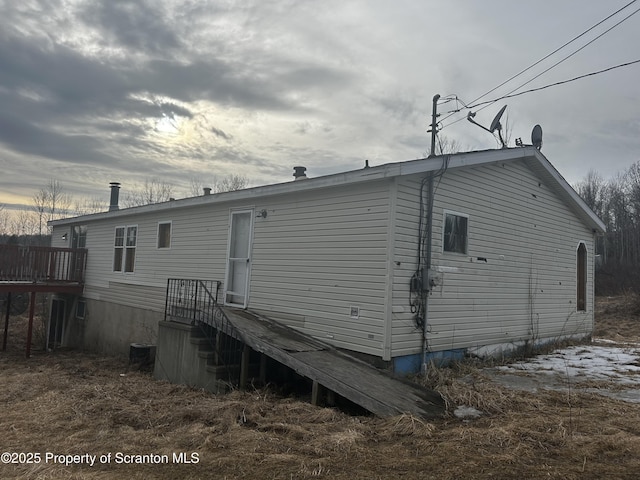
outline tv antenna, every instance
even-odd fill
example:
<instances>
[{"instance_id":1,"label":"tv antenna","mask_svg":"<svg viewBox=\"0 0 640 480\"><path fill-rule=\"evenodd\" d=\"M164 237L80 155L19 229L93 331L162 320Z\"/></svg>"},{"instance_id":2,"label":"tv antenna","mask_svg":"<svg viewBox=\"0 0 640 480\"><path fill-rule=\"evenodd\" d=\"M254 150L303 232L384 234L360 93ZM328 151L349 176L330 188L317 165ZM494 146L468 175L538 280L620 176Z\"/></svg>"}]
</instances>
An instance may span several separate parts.
<instances>
[{"instance_id":1,"label":"tv antenna","mask_svg":"<svg viewBox=\"0 0 640 480\"><path fill-rule=\"evenodd\" d=\"M503 148L508 148L503 138L501 133L502 127L500 120L503 114L507 107L505 104L500 110L494 118L491 123L489 128L487 128L473 120L476 114L477 113L471 112L468 113L467 120L492 134L497 130L499 138Z\"/></svg>"}]
</instances>

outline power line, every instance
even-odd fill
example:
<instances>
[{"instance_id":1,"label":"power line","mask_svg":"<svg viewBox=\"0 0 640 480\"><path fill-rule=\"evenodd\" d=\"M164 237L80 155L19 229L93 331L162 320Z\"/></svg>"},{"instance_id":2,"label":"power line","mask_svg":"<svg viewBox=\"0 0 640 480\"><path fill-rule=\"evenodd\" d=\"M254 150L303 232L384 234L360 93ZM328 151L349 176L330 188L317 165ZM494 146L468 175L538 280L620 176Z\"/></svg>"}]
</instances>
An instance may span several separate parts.
<instances>
[{"instance_id":1,"label":"power line","mask_svg":"<svg viewBox=\"0 0 640 480\"><path fill-rule=\"evenodd\" d=\"M524 86L530 83L576 54L600 38L640 11L640 7L633 12L606 30L594 38L578 49L563 58L548 68L516 88L508 92L503 98L508 98L509 95L515 92ZM478 105L473 105L467 108L472 108ZM481 102L484 104L485 102Z\"/></svg>"},{"instance_id":2,"label":"power line","mask_svg":"<svg viewBox=\"0 0 640 480\"><path fill-rule=\"evenodd\" d=\"M601 70L585 74L569 79L553 83L514 94L508 94L489 101L481 102L466 108L472 108L487 104L490 104L503 99L520 96L525 94L542 90L552 87L572 82L577 80L607 72L616 69L640 63L640 59L617 65ZM455 121L448 125L450 125L460 120Z\"/></svg>"},{"instance_id":3,"label":"power line","mask_svg":"<svg viewBox=\"0 0 640 480\"><path fill-rule=\"evenodd\" d=\"M628 3L592 26L580 34L576 36L539 60L511 77L495 87L476 98L469 103L474 103L528 71L553 55L572 43L585 35L597 27L622 11L638 1L639 0L633 0ZM631 16L638 12L638 9L610 28L571 54L527 82L526 82L510 92L510 94L529 83L575 54L626 20ZM443 122L460 111L462 109L456 109L440 121ZM457 123L458 120L452 123Z\"/></svg>"}]
</instances>

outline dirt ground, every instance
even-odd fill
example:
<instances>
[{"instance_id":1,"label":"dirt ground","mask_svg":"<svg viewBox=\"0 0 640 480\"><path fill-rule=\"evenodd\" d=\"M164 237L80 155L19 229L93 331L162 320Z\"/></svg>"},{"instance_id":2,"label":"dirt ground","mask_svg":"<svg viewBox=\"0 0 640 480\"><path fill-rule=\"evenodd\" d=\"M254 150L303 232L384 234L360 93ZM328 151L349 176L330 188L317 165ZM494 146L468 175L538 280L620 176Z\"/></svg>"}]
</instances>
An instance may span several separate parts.
<instances>
[{"instance_id":1,"label":"dirt ground","mask_svg":"<svg viewBox=\"0 0 640 480\"><path fill-rule=\"evenodd\" d=\"M386 419L351 415L331 409L319 408L299 400L279 397L267 388L218 396L154 380L149 373L129 367L127 359L109 358L72 351L45 352L35 348L31 359L24 359L25 323L12 321L7 352L0 352L0 478L35 479L200 479L297 479L316 478L339 479L631 479L640 476L640 405L577 392L540 391L534 394L510 390L491 382L476 366L466 365L433 371L428 381L446 397L452 413L456 405L468 405L483 412L478 419L462 420L451 414L439 420L426 421L404 415ZM596 336L620 342L640 341L640 302L626 297L598 299Z\"/></svg>"}]
</instances>

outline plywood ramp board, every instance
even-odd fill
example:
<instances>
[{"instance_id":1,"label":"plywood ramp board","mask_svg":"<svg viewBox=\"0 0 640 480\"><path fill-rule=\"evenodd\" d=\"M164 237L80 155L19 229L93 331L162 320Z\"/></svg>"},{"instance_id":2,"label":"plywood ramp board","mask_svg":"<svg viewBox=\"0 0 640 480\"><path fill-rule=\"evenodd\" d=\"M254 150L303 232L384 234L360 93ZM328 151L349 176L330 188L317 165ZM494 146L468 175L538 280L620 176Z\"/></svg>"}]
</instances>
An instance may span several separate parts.
<instances>
[{"instance_id":1,"label":"plywood ramp board","mask_svg":"<svg viewBox=\"0 0 640 480\"><path fill-rule=\"evenodd\" d=\"M406 380L394 377L390 373L378 369L329 345L282 324L273 318L268 318L243 310L224 307L224 311L240 340L253 349L268 356L328 389L361 406L376 415L385 417L406 413L425 418L440 416L446 411L444 401L438 393Z\"/></svg>"}]
</instances>

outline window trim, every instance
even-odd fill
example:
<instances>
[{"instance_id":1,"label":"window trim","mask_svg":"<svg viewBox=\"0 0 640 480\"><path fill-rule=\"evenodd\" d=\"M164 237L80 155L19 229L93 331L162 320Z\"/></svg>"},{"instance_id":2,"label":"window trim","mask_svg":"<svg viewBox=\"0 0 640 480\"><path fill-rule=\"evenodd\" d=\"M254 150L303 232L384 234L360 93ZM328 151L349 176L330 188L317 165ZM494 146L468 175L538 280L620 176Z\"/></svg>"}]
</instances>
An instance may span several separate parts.
<instances>
[{"instance_id":1,"label":"window trim","mask_svg":"<svg viewBox=\"0 0 640 480\"><path fill-rule=\"evenodd\" d=\"M157 224L157 229L156 248L159 250L171 250L173 229L172 224L172 220L168 221L159 221ZM160 231L161 225L169 225L169 231L168 246L160 246L160 238L161 240Z\"/></svg>"},{"instance_id":2,"label":"window trim","mask_svg":"<svg viewBox=\"0 0 640 480\"><path fill-rule=\"evenodd\" d=\"M128 275L135 274L135 266L137 258L137 241L139 228L137 224L130 225L117 225L114 229L114 252L112 265L113 273L126 274ZM135 245L127 245L128 233L131 228L136 228L135 241ZM130 250L134 250L132 270L127 271L126 267L127 263L127 252ZM117 249L122 250L120 262L120 270L115 270L115 257ZM116 245L117 233L118 229L124 229L124 234L122 238L122 245Z\"/></svg>"},{"instance_id":3,"label":"window trim","mask_svg":"<svg viewBox=\"0 0 640 480\"><path fill-rule=\"evenodd\" d=\"M589 297L588 286L588 249L585 241L579 241L575 251L576 259L576 311L584 313L588 312L588 301ZM582 272L579 264L581 260L581 247L584 247L583 251L584 255L582 268Z\"/></svg>"},{"instance_id":4,"label":"window trim","mask_svg":"<svg viewBox=\"0 0 640 480\"><path fill-rule=\"evenodd\" d=\"M84 320L86 317L86 300L82 299L81 299L76 303L75 314L75 318L77 319ZM82 308L79 306L82 305ZM81 314L80 310L82 310Z\"/></svg>"},{"instance_id":5,"label":"window trim","mask_svg":"<svg viewBox=\"0 0 640 480\"><path fill-rule=\"evenodd\" d=\"M469 232L470 218L469 214L462 213L457 211L449 210L443 210L442 223L442 234L441 238L442 244L442 250L443 254L450 255L468 256L469 248ZM465 245L464 252L459 252L447 250L445 248L446 242L445 244L446 221L447 215L452 215L460 217L466 218L466 226Z\"/></svg>"},{"instance_id":6,"label":"window trim","mask_svg":"<svg viewBox=\"0 0 640 480\"><path fill-rule=\"evenodd\" d=\"M112 271L115 273L123 273L124 249L125 240L126 234L126 226L119 225L114 228L113 247ZM116 269L116 252L119 250L123 252L120 255L119 269ZM122 229L122 245L117 245L118 233L118 229Z\"/></svg>"},{"instance_id":7,"label":"window trim","mask_svg":"<svg viewBox=\"0 0 640 480\"><path fill-rule=\"evenodd\" d=\"M86 248L86 244L88 228L87 228L86 224L78 224L71 227L71 240L70 244L71 248Z\"/></svg>"}]
</instances>

